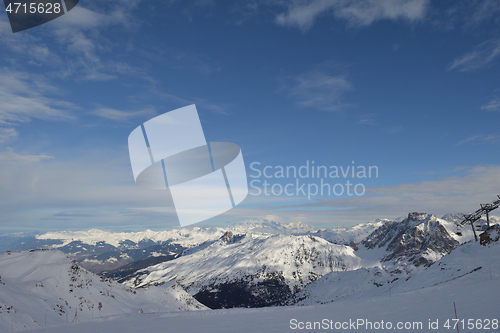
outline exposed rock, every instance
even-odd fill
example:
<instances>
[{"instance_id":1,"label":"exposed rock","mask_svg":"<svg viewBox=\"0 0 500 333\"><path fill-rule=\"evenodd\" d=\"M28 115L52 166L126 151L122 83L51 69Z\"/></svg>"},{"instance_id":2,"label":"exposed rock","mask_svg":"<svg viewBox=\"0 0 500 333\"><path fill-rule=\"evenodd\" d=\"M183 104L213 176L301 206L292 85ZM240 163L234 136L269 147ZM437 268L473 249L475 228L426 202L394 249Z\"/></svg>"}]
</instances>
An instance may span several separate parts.
<instances>
[{"instance_id":1,"label":"exposed rock","mask_svg":"<svg viewBox=\"0 0 500 333\"><path fill-rule=\"evenodd\" d=\"M485 246L492 243L493 242L498 242L500 238L500 225L492 225L484 232L480 234L480 244L484 246Z\"/></svg>"},{"instance_id":2,"label":"exposed rock","mask_svg":"<svg viewBox=\"0 0 500 333\"><path fill-rule=\"evenodd\" d=\"M366 248L371 249L385 247L388 253L382 260L384 262L393 261L396 263L406 261L412 263L416 266L424 265L429 266L443 256L449 253L460 244L450 235L447 231L434 215L423 213L414 212L408 214L408 217L401 222L393 221L388 222L368 236L362 243Z\"/></svg>"}]
</instances>

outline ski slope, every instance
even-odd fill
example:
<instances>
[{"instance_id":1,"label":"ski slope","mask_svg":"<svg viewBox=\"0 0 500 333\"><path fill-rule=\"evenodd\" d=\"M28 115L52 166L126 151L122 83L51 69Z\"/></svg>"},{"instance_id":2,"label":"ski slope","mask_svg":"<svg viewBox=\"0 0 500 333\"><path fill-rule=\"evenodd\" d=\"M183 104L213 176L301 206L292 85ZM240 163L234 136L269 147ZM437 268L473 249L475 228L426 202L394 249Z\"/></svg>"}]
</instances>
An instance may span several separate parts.
<instances>
[{"instance_id":1,"label":"ski slope","mask_svg":"<svg viewBox=\"0 0 500 333\"><path fill-rule=\"evenodd\" d=\"M133 290L122 285L99 277L81 268L60 251L53 250L0 254L0 332L9 332L68 324L74 322L84 322L106 316L120 315L144 312L149 313L156 312L196 310L207 308L190 296L178 284L172 283L165 287ZM98 305L101 301L103 305L102 310L98 311Z\"/></svg>"},{"instance_id":2,"label":"ski slope","mask_svg":"<svg viewBox=\"0 0 500 333\"><path fill-rule=\"evenodd\" d=\"M407 281L403 279L394 282L390 290L388 285L365 289L346 297L335 300L327 294L332 286L327 283L328 274L304 290L310 290L315 283L315 298L306 299L302 306L277 307L254 309L232 309L174 312L167 311L151 314L139 313L106 315L84 323L77 323L37 330L41 333L85 333L89 332L126 333L172 332L176 333L201 332L207 333L242 332L293 332L300 331L409 332L456 332L452 322L455 317L454 302L456 306L458 319L463 321L466 328L470 318L475 329L464 329L460 328L460 332L500 332L499 328L491 322L500 319L500 266L500 246L497 242L484 247L476 243L463 244L435 264L422 270ZM489 330L477 329L478 318L484 323L489 320ZM353 323L364 324L348 329L335 329L335 325L349 325ZM317 303L319 295L334 301L326 304ZM429 329L429 323L438 324L437 329ZM298 329L307 327L308 323L313 329L316 324L316 330ZM387 329L388 321L392 325L392 329ZM451 327L445 327L447 320ZM385 329L381 329L379 325L385 325ZM397 325L402 325L402 329L397 329Z\"/></svg>"}]
</instances>

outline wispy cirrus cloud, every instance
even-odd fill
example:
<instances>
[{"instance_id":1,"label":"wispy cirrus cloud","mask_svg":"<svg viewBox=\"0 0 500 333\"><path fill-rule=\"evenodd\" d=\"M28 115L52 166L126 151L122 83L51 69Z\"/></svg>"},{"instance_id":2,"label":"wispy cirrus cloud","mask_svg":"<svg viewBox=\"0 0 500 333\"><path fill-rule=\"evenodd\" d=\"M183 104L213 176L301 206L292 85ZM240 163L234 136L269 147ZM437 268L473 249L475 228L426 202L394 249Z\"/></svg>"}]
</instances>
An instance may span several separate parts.
<instances>
[{"instance_id":1,"label":"wispy cirrus cloud","mask_svg":"<svg viewBox=\"0 0 500 333\"><path fill-rule=\"evenodd\" d=\"M139 72L127 64L114 60L104 59L105 54L109 53L113 48L113 42L106 38L100 31L111 26L121 26L129 30L138 25L133 13L134 8L139 4L140 0L122 0L112 4L98 5L94 3L89 3L87 8L82 5L77 6L69 13L54 21L55 29L51 30L61 47L74 56L66 60L67 64L64 71L60 71L59 76L66 77L74 75L85 80L94 81L104 81L116 79L119 74L135 74Z\"/></svg>"},{"instance_id":2,"label":"wispy cirrus cloud","mask_svg":"<svg viewBox=\"0 0 500 333\"><path fill-rule=\"evenodd\" d=\"M140 0L120 0L113 2L104 2L90 1L81 3L68 13L49 23L38 28L54 38L49 39L40 38L30 31L21 35L12 33L5 17L0 17L0 41L5 50L15 53L17 57L8 58L11 63L16 63L16 58L29 59L29 63L33 65L44 66L52 69L51 76L62 77L66 78L72 76L80 79L92 81L103 81L116 79L122 74L144 75L141 71L128 64L107 57L111 52L115 52L123 46L106 37L105 29L115 26L120 26L124 29L133 29L139 25L134 12L135 8L139 5Z\"/></svg>"},{"instance_id":3,"label":"wispy cirrus cloud","mask_svg":"<svg viewBox=\"0 0 500 333\"><path fill-rule=\"evenodd\" d=\"M449 65L448 70L458 70L464 72L476 70L484 67L492 63L497 60L500 56L500 39L491 39L477 45L473 50L467 53L462 56L457 58Z\"/></svg>"},{"instance_id":4,"label":"wispy cirrus cloud","mask_svg":"<svg viewBox=\"0 0 500 333\"><path fill-rule=\"evenodd\" d=\"M492 18L499 20L500 8L500 2L496 0L484 0L480 1L472 1L469 3L475 7L473 13L468 18L471 23L477 24L488 20Z\"/></svg>"},{"instance_id":5,"label":"wispy cirrus cloud","mask_svg":"<svg viewBox=\"0 0 500 333\"><path fill-rule=\"evenodd\" d=\"M57 94L58 90L39 75L29 74L22 72L4 69L0 71L0 124L16 124L29 121L34 118L48 120L71 120L75 118L71 111L76 108L72 103L49 97L50 94Z\"/></svg>"},{"instance_id":6,"label":"wispy cirrus cloud","mask_svg":"<svg viewBox=\"0 0 500 333\"><path fill-rule=\"evenodd\" d=\"M131 171L127 155L110 151L108 148L91 152L83 152L80 158L69 161L46 154L17 153L12 150L0 153L0 208L2 215L0 222L0 230L25 229L37 230L44 229L80 229L93 227L118 228L134 225L143 230L153 224L164 228L168 225L178 225L177 218L168 191L154 191L141 189L135 185ZM149 207L164 207L172 207L173 214L156 213ZM81 212L70 217L71 212ZM90 214L80 214L86 211Z\"/></svg>"},{"instance_id":7,"label":"wispy cirrus cloud","mask_svg":"<svg viewBox=\"0 0 500 333\"><path fill-rule=\"evenodd\" d=\"M347 0L339 0L335 1L323 0L296 0L289 3L283 3L288 7L286 12L278 14L275 19L276 23L285 26L297 27L303 30L311 28L317 18L323 15L329 14L337 18L345 21L352 26L367 26L377 21L386 19L391 20L402 20L413 22L423 19L429 0L363 0L359 1Z\"/></svg>"},{"instance_id":8,"label":"wispy cirrus cloud","mask_svg":"<svg viewBox=\"0 0 500 333\"><path fill-rule=\"evenodd\" d=\"M279 201L269 204L268 197L253 197L248 200L256 201L261 200L260 212L264 211L268 214L275 214L284 217L286 222L299 221L314 224L336 225L365 222L379 218L395 218L416 211L435 214L439 217L448 213L464 213L471 212L477 209L480 203L490 202L496 198L500 184L499 172L500 166L496 165L478 165L480 166L456 168L440 179L386 186L367 187L365 196L355 196L319 198L305 203L296 203L299 197L276 197ZM251 216L248 211L243 213Z\"/></svg>"},{"instance_id":9,"label":"wispy cirrus cloud","mask_svg":"<svg viewBox=\"0 0 500 333\"><path fill-rule=\"evenodd\" d=\"M125 122L131 119L139 117L151 117L156 115L156 111L154 107L147 107L143 109L136 111L128 111L115 109L111 108L99 107L91 112L91 114L104 118L121 122Z\"/></svg>"},{"instance_id":10,"label":"wispy cirrus cloud","mask_svg":"<svg viewBox=\"0 0 500 333\"><path fill-rule=\"evenodd\" d=\"M294 77L288 77L281 80L280 90L286 92L291 99L296 100L296 103L301 106L326 111L342 111L346 105L341 102L341 98L344 93L353 90L353 86L345 75L338 75L332 74L328 66L318 66L318 67Z\"/></svg>"},{"instance_id":11,"label":"wispy cirrus cloud","mask_svg":"<svg viewBox=\"0 0 500 333\"><path fill-rule=\"evenodd\" d=\"M369 114L365 114L360 116L358 122L357 120L357 124L364 125L369 125L373 126L377 124L375 117L376 114L371 113Z\"/></svg>"},{"instance_id":12,"label":"wispy cirrus cloud","mask_svg":"<svg viewBox=\"0 0 500 333\"><path fill-rule=\"evenodd\" d=\"M9 149L8 151L0 153L0 163L8 163L12 165L13 162L17 166L26 164L37 163L43 160L52 159L55 157L45 154L40 154L36 155L32 154L23 154L17 153Z\"/></svg>"},{"instance_id":13,"label":"wispy cirrus cloud","mask_svg":"<svg viewBox=\"0 0 500 333\"><path fill-rule=\"evenodd\" d=\"M475 135L467 138L461 141L456 144L457 146L465 144L481 144L494 143L499 141L500 140L500 136L496 135Z\"/></svg>"},{"instance_id":14,"label":"wispy cirrus cloud","mask_svg":"<svg viewBox=\"0 0 500 333\"><path fill-rule=\"evenodd\" d=\"M0 128L0 144L2 144L11 140L17 138L18 134L16 130L13 128Z\"/></svg>"},{"instance_id":15,"label":"wispy cirrus cloud","mask_svg":"<svg viewBox=\"0 0 500 333\"><path fill-rule=\"evenodd\" d=\"M496 98L492 100L487 104L481 107L481 110L492 111L500 111L500 98Z\"/></svg>"}]
</instances>

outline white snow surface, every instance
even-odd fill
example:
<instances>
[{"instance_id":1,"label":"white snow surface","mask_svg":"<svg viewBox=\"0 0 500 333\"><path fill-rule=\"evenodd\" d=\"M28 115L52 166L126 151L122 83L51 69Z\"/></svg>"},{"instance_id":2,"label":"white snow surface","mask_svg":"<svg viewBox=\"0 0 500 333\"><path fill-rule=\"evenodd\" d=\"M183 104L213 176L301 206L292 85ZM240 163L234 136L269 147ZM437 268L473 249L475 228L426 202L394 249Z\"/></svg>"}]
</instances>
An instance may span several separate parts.
<instances>
[{"instance_id":1,"label":"white snow surface","mask_svg":"<svg viewBox=\"0 0 500 333\"><path fill-rule=\"evenodd\" d=\"M306 305L320 303L328 303L346 299L360 299L368 297L380 297L408 293L418 293L433 289L439 290L444 289L455 289L450 295L456 295L466 291L461 286L471 285L467 288L479 293L477 286L483 284L491 286L491 290L485 292L494 295L497 310L500 309L500 268L496 263L500 262L500 246L497 242L485 247L475 242L469 242L459 246L449 254L445 256L428 268L420 267L412 271L403 270L399 272L390 273L377 267L369 268L363 268L353 271L341 273L334 272L326 275L309 285L299 292L298 297L306 297L297 304ZM473 299L479 301L481 297L475 297ZM500 315L498 310L496 316ZM481 307L487 311L486 307Z\"/></svg>"},{"instance_id":2,"label":"white snow surface","mask_svg":"<svg viewBox=\"0 0 500 333\"><path fill-rule=\"evenodd\" d=\"M67 324L73 322L85 322L102 317L138 313L142 310L145 313L208 309L186 293L182 287L175 283L147 289L133 290L115 282L105 280L81 268L60 251L52 250L41 251L0 254L0 332L7 332L16 331ZM97 307L99 302L103 302L103 307L100 312Z\"/></svg>"},{"instance_id":3,"label":"white snow surface","mask_svg":"<svg viewBox=\"0 0 500 333\"><path fill-rule=\"evenodd\" d=\"M492 326L491 320L500 320L500 269L497 264L500 260L500 247L497 243L485 248L477 243L467 243L459 247L432 266L422 271L408 280L400 279L392 283L390 293L388 284L378 287L369 284L375 270L368 272L362 270L339 273L332 273L315 282L314 298L304 301L305 306L277 307L254 309L228 309L207 311L105 316L86 323L71 324L36 331L42 333L82 333L95 332L118 333L149 333L164 332L187 333L195 332L214 333L250 333L259 332L274 333L303 331L370 332L456 332L452 321L455 317L455 303L458 320L463 320L466 326L471 319L475 326L479 318L484 325L486 319L490 319L489 329L463 329L459 326L461 332L500 332L499 326ZM362 319L365 323L353 329L329 329L330 322L348 325ZM293 328L300 324L319 327L326 322L328 328L312 330ZM386 326L389 321L393 329L372 329L383 321ZM336 286L335 276L346 274L340 286ZM336 298L330 288L344 292L344 297ZM412 328L398 330L394 329L398 323ZM429 322L435 323L439 324L437 329L429 329ZM328 304L320 304L321 299L328 301ZM448 319L451 328L444 327ZM369 321L373 326L366 326Z\"/></svg>"}]
</instances>

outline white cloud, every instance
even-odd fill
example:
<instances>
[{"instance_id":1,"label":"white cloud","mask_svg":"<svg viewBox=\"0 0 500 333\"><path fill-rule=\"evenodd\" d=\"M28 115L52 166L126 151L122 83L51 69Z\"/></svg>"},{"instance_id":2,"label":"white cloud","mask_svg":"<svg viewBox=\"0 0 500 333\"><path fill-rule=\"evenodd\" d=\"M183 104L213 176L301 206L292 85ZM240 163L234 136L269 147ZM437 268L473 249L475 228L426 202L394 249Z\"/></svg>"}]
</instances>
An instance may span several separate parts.
<instances>
[{"instance_id":1,"label":"white cloud","mask_svg":"<svg viewBox=\"0 0 500 333\"><path fill-rule=\"evenodd\" d=\"M463 140L456 144L458 147L458 145L462 145L468 143L480 144L481 143L494 143L499 141L500 137L500 136L496 135L475 135L467 138Z\"/></svg>"},{"instance_id":2,"label":"white cloud","mask_svg":"<svg viewBox=\"0 0 500 333\"><path fill-rule=\"evenodd\" d=\"M9 151L1 153L0 154L0 163L5 163L7 162L11 164L13 163L18 164L35 163L39 162L43 160L50 159L54 158L55 157L45 154L34 155L26 154L22 154L16 153L13 151Z\"/></svg>"},{"instance_id":3,"label":"white cloud","mask_svg":"<svg viewBox=\"0 0 500 333\"><path fill-rule=\"evenodd\" d=\"M33 118L49 120L70 120L75 118L70 111L75 108L71 103L47 97L45 95L50 92L57 93L57 89L52 86L41 76L3 69L0 72L0 123L6 124L10 124L18 122L27 122Z\"/></svg>"},{"instance_id":4,"label":"white cloud","mask_svg":"<svg viewBox=\"0 0 500 333\"><path fill-rule=\"evenodd\" d=\"M100 117L113 120L120 121L127 121L130 119L138 117L151 117L157 114L154 107L145 108L141 110L135 111L126 111L109 108L100 107L91 112L93 114Z\"/></svg>"},{"instance_id":5,"label":"white cloud","mask_svg":"<svg viewBox=\"0 0 500 333\"><path fill-rule=\"evenodd\" d=\"M470 22L475 24L483 22L489 20L490 18L494 18L498 21L499 16L500 12L500 2L496 0L484 0L480 1L469 2L473 5L476 5L472 14L468 18Z\"/></svg>"},{"instance_id":6,"label":"white cloud","mask_svg":"<svg viewBox=\"0 0 500 333\"><path fill-rule=\"evenodd\" d=\"M487 104L481 107L481 110L492 111L500 111L500 98L496 98L492 100Z\"/></svg>"},{"instance_id":7,"label":"white cloud","mask_svg":"<svg viewBox=\"0 0 500 333\"><path fill-rule=\"evenodd\" d=\"M463 213L472 212L479 208L479 204L490 202L495 199L500 187L500 166L495 165L491 166L482 166L458 168L446 177L440 179L389 186L368 187L365 196L335 197L312 200L308 203L295 204L302 198L294 197L278 197L276 201L271 197L252 197L244 202L246 206L253 201L261 204L258 210L250 208L235 208L233 214L239 213L242 219L246 216L258 217L267 214L275 214L284 217L287 222L300 221L315 225L335 225L366 222L378 218L395 218L415 211L431 213L439 217L447 213Z\"/></svg>"},{"instance_id":8,"label":"white cloud","mask_svg":"<svg viewBox=\"0 0 500 333\"><path fill-rule=\"evenodd\" d=\"M347 21L348 24L354 26L367 26L376 21L387 19L390 20L405 20L410 22L414 22L424 18L428 0L363 0L359 1L349 0L297 0L289 3L287 12L277 15L276 22L281 25L290 26L295 26L303 30L309 29L317 18L322 15L330 13L337 18Z\"/></svg>"},{"instance_id":9,"label":"white cloud","mask_svg":"<svg viewBox=\"0 0 500 333\"><path fill-rule=\"evenodd\" d=\"M281 90L287 92L290 97L295 100L300 106L318 109L328 111L340 111L345 105L341 103L341 97L344 93L353 89L352 85L345 76L340 75L336 76L331 74L325 68L317 68L292 78L283 79L281 86Z\"/></svg>"},{"instance_id":10,"label":"white cloud","mask_svg":"<svg viewBox=\"0 0 500 333\"><path fill-rule=\"evenodd\" d=\"M13 34L8 20L7 15L0 15L0 42L3 49L11 50L22 56L31 58L31 64L38 65L41 63L47 64L60 65L61 60L55 53L51 52L50 48L45 44L36 36L30 34L22 33ZM2 60L10 64L18 62L18 58L7 58Z\"/></svg>"},{"instance_id":11,"label":"white cloud","mask_svg":"<svg viewBox=\"0 0 500 333\"><path fill-rule=\"evenodd\" d=\"M86 229L91 227L104 228L116 227L121 229L132 226L143 229L153 225L165 228L178 223L168 191L145 190L135 185L127 156L122 154L99 151L72 161L61 161L45 154L32 155L9 152L0 155L0 208L3 218L0 222L0 229L14 224L20 228L37 229ZM393 218L404 215L411 211L427 212L439 215L458 212L471 212L477 209L479 204L494 200L500 186L500 166L475 166L455 170L449 175L442 179L397 185L368 188L364 197L332 197L304 203L304 197L282 197L248 196L243 204L217 218L203 223L207 225L239 221L246 219L261 219L268 215L275 215L287 222L300 221L319 226L326 226L364 222L378 218ZM82 211L90 214L69 214ZM61 222L62 214L66 220ZM8 225L1 221L9 221Z\"/></svg>"},{"instance_id":12,"label":"white cloud","mask_svg":"<svg viewBox=\"0 0 500 333\"><path fill-rule=\"evenodd\" d=\"M166 226L177 222L175 214L157 213L148 207L173 207L168 191L145 190L135 185L127 154L102 149L88 152L76 159L66 161L44 154L22 154L11 151L0 153L0 210L2 214L0 229L14 226L36 230L42 230L48 228L62 229L100 227L112 227L123 228L133 224L145 224L141 227L145 229L151 224L160 224ZM66 216L67 221L59 222L61 212L84 211L92 212L91 216ZM141 213L135 208L142 208Z\"/></svg>"},{"instance_id":13,"label":"white cloud","mask_svg":"<svg viewBox=\"0 0 500 333\"><path fill-rule=\"evenodd\" d=\"M39 27L55 44L49 46L43 42L47 38L41 38L37 35L29 31L21 34L12 34L6 17L0 16L0 41L3 47L17 54L22 58L28 58L30 64L51 68L51 75L61 77L75 76L80 79L99 81L115 79L121 74L143 74L129 65L108 59L104 56L120 45L113 45L114 41L108 39L103 31L110 26L122 26L125 30L133 29L138 25L134 11L140 0L123 0L110 2L81 2L70 12L47 24ZM12 57L9 62L17 64L17 57ZM65 57L59 57L60 51L65 52Z\"/></svg>"},{"instance_id":14,"label":"white cloud","mask_svg":"<svg viewBox=\"0 0 500 333\"><path fill-rule=\"evenodd\" d=\"M0 144L2 144L11 140L17 138L18 134L16 130L13 128L0 128Z\"/></svg>"},{"instance_id":15,"label":"white cloud","mask_svg":"<svg viewBox=\"0 0 500 333\"><path fill-rule=\"evenodd\" d=\"M360 117L357 123L363 125L371 125L373 126L377 124L377 123L374 118L375 114L365 114Z\"/></svg>"},{"instance_id":16,"label":"white cloud","mask_svg":"<svg viewBox=\"0 0 500 333\"><path fill-rule=\"evenodd\" d=\"M475 47L473 51L467 53L462 56L455 59L449 66L449 70L453 70L456 69L462 72L475 70L486 66L490 64L496 60L500 55L500 39L492 39L479 44Z\"/></svg>"}]
</instances>

